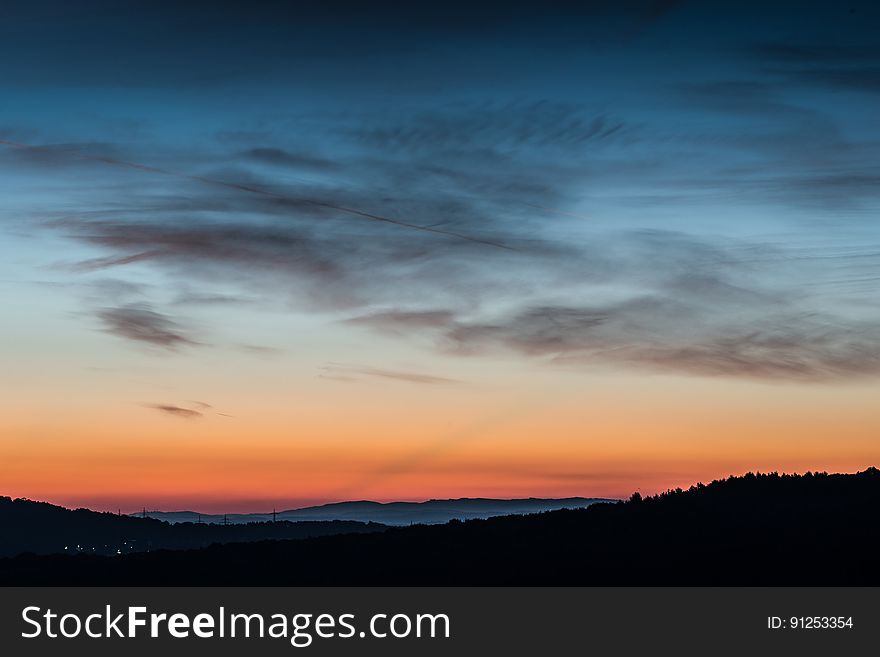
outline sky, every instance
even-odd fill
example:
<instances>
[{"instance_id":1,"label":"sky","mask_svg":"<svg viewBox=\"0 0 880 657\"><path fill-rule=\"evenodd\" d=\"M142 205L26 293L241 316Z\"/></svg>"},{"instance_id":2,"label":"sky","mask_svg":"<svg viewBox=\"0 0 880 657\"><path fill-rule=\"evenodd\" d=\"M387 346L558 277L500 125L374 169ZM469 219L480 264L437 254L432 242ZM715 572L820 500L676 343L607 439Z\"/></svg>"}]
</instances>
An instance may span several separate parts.
<instances>
[{"instance_id":1,"label":"sky","mask_svg":"<svg viewBox=\"0 0 880 657\"><path fill-rule=\"evenodd\" d=\"M853 471L880 464L880 130L880 6L872 2L595 2L587 3L221 2L10 1L0 24L0 382L0 494L101 509L260 511L348 499L407 500L458 497L617 496L658 491L750 471Z\"/></svg>"}]
</instances>

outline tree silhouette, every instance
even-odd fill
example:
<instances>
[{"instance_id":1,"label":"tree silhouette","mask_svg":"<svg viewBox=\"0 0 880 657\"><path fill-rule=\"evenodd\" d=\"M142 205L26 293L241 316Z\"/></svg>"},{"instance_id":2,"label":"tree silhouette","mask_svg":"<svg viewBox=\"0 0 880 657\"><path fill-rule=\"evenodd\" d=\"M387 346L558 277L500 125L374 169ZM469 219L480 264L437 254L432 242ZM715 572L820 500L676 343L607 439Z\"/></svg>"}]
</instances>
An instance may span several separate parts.
<instances>
[{"instance_id":1,"label":"tree silhouette","mask_svg":"<svg viewBox=\"0 0 880 657\"><path fill-rule=\"evenodd\" d=\"M634 494L628 502L596 504L587 508L432 525L417 525L368 533L215 545L200 550L139 553L113 557L24 555L0 561L0 584L227 585L853 585L880 585L880 564L875 550L880 541L880 471L871 468L855 475L755 473L646 497ZM308 568L291 568L289 564L308 564Z\"/></svg>"}]
</instances>

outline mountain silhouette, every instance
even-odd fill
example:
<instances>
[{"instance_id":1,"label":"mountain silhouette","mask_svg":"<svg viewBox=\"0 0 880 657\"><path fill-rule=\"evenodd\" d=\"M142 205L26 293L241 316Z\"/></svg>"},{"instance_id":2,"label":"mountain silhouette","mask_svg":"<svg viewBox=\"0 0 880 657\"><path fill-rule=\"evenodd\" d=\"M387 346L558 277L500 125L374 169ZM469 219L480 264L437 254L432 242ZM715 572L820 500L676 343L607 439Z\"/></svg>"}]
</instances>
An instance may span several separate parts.
<instances>
[{"instance_id":1,"label":"mountain silhouette","mask_svg":"<svg viewBox=\"0 0 880 657\"><path fill-rule=\"evenodd\" d=\"M418 502L398 502L382 503L371 501L351 501L280 511L275 514L275 519L295 522L306 521L352 520L363 522L375 522L387 525L434 524L445 523L451 520L483 519L501 515L524 514L571 508L583 508L597 502L617 501L600 498L572 497L559 499L528 498L518 499L463 498ZM202 514L192 511L164 512L147 512L145 516L173 523L197 521L219 523L265 522L273 519L273 513L229 514Z\"/></svg>"},{"instance_id":2,"label":"mountain silhouette","mask_svg":"<svg viewBox=\"0 0 880 657\"><path fill-rule=\"evenodd\" d=\"M231 525L184 522L173 525L159 520L97 512L85 509L72 510L42 502L0 497L0 558L28 552L38 554L50 554L54 553L112 555L160 549L186 549L203 548L215 543L238 542L272 539L297 539L342 533L356 533L385 530L384 525L341 520L292 522L286 521Z\"/></svg>"},{"instance_id":3,"label":"mountain silhouette","mask_svg":"<svg viewBox=\"0 0 880 657\"><path fill-rule=\"evenodd\" d=\"M880 541L880 470L871 468L856 474L747 474L641 499L637 493L624 502L528 515L392 528L378 532L218 545L191 551L157 551L110 557L86 555L21 556L0 560L0 584L55 585L577 585L880 585L880 562L875 555Z\"/></svg>"}]
</instances>

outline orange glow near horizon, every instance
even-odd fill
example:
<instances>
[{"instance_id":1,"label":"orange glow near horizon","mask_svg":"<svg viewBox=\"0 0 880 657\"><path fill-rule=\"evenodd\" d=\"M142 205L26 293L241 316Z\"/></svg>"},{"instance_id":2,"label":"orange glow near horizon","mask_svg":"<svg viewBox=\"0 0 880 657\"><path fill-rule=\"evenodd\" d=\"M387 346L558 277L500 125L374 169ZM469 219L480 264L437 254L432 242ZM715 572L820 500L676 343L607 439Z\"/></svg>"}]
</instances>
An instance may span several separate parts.
<instances>
[{"instance_id":1,"label":"orange glow near horizon","mask_svg":"<svg viewBox=\"0 0 880 657\"><path fill-rule=\"evenodd\" d=\"M0 494L105 510L140 510L263 511L354 499L385 501L464 497L626 497L636 490L646 494L748 471L856 471L880 462L873 429L878 424L870 387L760 384L695 378L628 375L593 377L557 372L523 372L518 385L477 386L410 386L393 382L344 383L316 380L308 387L292 383L299 395L297 403L281 404L272 395L253 392L194 418L178 417L140 403L122 402L99 409L91 397L74 392L49 416L34 414L25 404L5 418L0 440Z\"/></svg>"},{"instance_id":2,"label":"orange glow near horizon","mask_svg":"<svg viewBox=\"0 0 880 657\"><path fill-rule=\"evenodd\" d=\"M510 11L413 2L387 8L316 2L179 7L152 15L152 3L115 3L113 12L52 0L0 8L0 296L0 495L108 510L263 511L339 501L483 497L630 497L749 472L852 472L880 464L880 141L877 128L880 3L773 10L757 3L585 2L562 11L523 6Z\"/></svg>"}]
</instances>

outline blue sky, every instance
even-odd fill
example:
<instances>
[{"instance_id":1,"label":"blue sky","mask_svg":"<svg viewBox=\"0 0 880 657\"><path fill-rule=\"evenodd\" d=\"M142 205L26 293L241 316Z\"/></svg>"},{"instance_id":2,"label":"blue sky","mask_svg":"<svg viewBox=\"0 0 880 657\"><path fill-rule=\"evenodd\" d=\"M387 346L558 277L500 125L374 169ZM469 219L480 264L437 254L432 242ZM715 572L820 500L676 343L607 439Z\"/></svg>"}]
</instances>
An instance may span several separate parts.
<instances>
[{"instance_id":1,"label":"blue sky","mask_svg":"<svg viewBox=\"0 0 880 657\"><path fill-rule=\"evenodd\" d=\"M793 349L767 375L837 376L877 368L876 308L878 143L875 131L880 51L871 39L878 11L869 4L778 4L771 8L739 3L597 3L576 10L518 5L473 9L457 2L442 8L269 3L255 8L197 3L181 10L151 3L13 4L0 41L0 76L5 81L0 127L4 140L38 148L3 148L5 251L33 254L31 265L73 267L85 288L94 277L163 288L165 300L118 291L117 307L139 308L174 323L167 286L230 298L255 289L305 312L339 312L357 318L399 313L448 313L446 326L407 326L407 332L437 331L450 348L477 351L499 345L561 359L592 359L595 353L724 375L768 357L765 341L791 340ZM376 221L335 206L455 235L436 234ZM703 340L707 357L683 354L683 337ZM170 175L100 160L156 166ZM744 353L724 352L756 334ZM567 318L559 329L543 325L550 316ZM256 194L210 181L258 187ZM600 323L623 340L601 336ZM121 333L96 310L106 329ZM210 242L189 250L210 231Z\"/></svg>"},{"instance_id":2,"label":"blue sky","mask_svg":"<svg viewBox=\"0 0 880 657\"><path fill-rule=\"evenodd\" d=\"M3 435L5 450L31 436L62 435L60 407L79 408L76 423L98 427L105 409L117 427L151 413L171 422L250 409L280 426L296 426L287 413L372 404L393 416L407 398L422 412L447 408L467 426L484 426L462 410L479 401L491 418L518 404L498 392L522 385L514 400L615 389L615 377L657 376L724 403L732 389L701 388L708 380L740 385L826 386L829 412L842 406L832 387L851 384L869 399L880 370L880 132L880 50L876 37L880 7L870 2L694 2L658 1L567 3L116 2L6 2L0 32L0 286L8 310L0 324L0 350L17 414ZM414 438L416 454L433 454L430 439ZM667 400L660 382L643 399ZM851 445L854 460L866 449L861 437ZM362 398L347 383L370 383ZM324 427L333 441L346 432Z\"/></svg>"}]
</instances>

